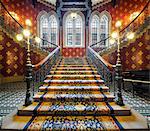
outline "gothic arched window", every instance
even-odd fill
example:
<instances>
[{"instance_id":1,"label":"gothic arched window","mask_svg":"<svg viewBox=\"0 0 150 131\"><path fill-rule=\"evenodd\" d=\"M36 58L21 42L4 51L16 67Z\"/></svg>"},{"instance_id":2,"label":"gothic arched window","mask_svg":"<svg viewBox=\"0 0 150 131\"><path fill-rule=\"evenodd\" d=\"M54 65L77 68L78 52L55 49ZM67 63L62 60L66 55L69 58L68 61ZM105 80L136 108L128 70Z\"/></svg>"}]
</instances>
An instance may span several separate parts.
<instances>
[{"instance_id":1,"label":"gothic arched window","mask_svg":"<svg viewBox=\"0 0 150 131\"><path fill-rule=\"evenodd\" d=\"M44 39L45 40L47 41L42 41L42 46L47 46L47 42L45 42L50 40L48 40L49 36L49 32L48 25L48 20L46 16L44 14L42 17L41 15L40 22L40 38Z\"/></svg>"},{"instance_id":2,"label":"gothic arched window","mask_svg":"<svg viewBox=\"0 0 150 131\"><path fill-rule=\"evenodd\" d=\"M98 15L94 15L92 18L91 25L91 44L92 44L96 43L100 41L100 19Z\"/></svg>"},{"instance_id":3,"label":"gothic arched window","mask_svg":"<svg viewBox=\"0 0 150 131\"><path fill-rule=\"evenodd\" d=\"M107 16L105 15L103 15L100 20L100 39L103 40L107 38L108 38L109 34L109 20ZM107 39L104 43L105 47L106 46L108 45L108 41Z\"/></svg>"},{"instance_id":4,"label":"gothic arched window","mask_svg":"<svg viewBox=\"0 0 150 131\"><path fill-rule=\"evenodd\" d=\"M73 17L71 13L66 17L65 24L65 33L66 31L65 36L66 34L65 39L65 46L70 47L78 47L83 46L83 22L82 17L78 14L77 14L74 16Z\"/></svg>"},{"instance_id":5,"label":"gothic arched window","mask_svg":"<svg viewBox=\"0 0 150 131\"><path fill-rule=\"evenodd\" d=\"M49 17L50 31L50 42L56 44L57 44L57 38L58 40L57 36L58 38L58 32L57 34L58 30L58 26L56 18L54 15L52 15Z\"/></svg>"},{"instance_id":6,"label":"gothic arched window","mask_svg":"<svg viewBox=\"0 0 150 131\"><path fill-rule=\"evenodd\" d=\"M44 46L48 46L52 44L49 44L49 42L57 45L58 43L58 23L55 15L49 15L46 13L44 13L40 16L39 21L39 26L38 24L39 28L39 37L43 39L45 41L42 41L41 45Z\"/></svg>"},{"instance_id":7,"label":"gothic arched window","mask_svg":"<svg viewBox=\"0 0 150 131\"><path fill-rule=\"evenodd\" d=\"M99 46L103 47L102 46L104 47L109 45L109 43L108 39L106 40L105 39L109 37L110 26L111 24L110 25L111 21L111 15L108 13L110 12L104 11L100 13L98 12L93 12L93 15L91 17L90 32L89 35L90 33L90 43L91 45L97 43L99 43L95 45L99 47ZM105 40L106 41L103 41L101 40ZM101 41L103 42L100 42Z\"/></svg>"}]
</instances>

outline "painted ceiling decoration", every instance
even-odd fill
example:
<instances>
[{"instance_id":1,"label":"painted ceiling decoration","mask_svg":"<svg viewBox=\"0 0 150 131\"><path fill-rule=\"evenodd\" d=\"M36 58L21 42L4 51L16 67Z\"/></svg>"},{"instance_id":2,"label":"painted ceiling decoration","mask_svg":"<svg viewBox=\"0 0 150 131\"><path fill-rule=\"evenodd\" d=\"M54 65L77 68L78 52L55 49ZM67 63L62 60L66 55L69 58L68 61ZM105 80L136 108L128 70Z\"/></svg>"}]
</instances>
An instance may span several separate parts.
<instances>
[{"instance_id":1,"label":"painted ceiling decoration","mask_svg":"<svg viewBox=\"0 0 150 131\"><path fill-rule=\"evenodd\" d=\"M92 5L96 5L97 3L101 3L106 1L108 0L92 0ZM45 1L50 3L54 5L56 5L56 0L42 0L40 1ZM78 1L79 3L79 0L72 0L74 1ZM80 0L82 1L84 0ZM70 0L68 0L68 1L69 1Z\"/></svg>"}]
</instances>

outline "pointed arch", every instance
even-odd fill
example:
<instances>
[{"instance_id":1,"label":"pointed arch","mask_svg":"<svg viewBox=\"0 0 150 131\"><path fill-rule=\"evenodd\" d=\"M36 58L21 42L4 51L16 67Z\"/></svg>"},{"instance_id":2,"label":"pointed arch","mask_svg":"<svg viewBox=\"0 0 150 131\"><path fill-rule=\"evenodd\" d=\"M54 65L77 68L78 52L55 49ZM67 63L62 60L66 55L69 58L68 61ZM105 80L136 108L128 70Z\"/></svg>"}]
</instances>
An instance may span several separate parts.
<instances>
[{"instance_id":1,"label":"pointed arch","mask_svg":"<svg viewBox=\"0 0 150 131\"><path fill-rule=\"evenodd\" d=\"M110 13L105 10L101 12L101 13L97 11L92 12L90 19L89 33L90 37L89 35L90 40L89 41L90 45L98 42L108 37L111 32L111 17ZM108 40L103 44L106 46L110 45L109 44L109 41Z\"/></svg>"},{"instance_id":2,"label":"pointed arch","mask_svg":"<svg viewBox=\"0 0 150 131\"><path fill-rule=\"evenodd\" d=\"M76 16L74 19L71 15L72 15L72 11L67 11L69 12L66 12L63 18L63 26L64 24L63 31L64 32L63 35L64 47L84 47L85 45L85 19L84 14L81 13L83 12L73 12L77 15Z\"/></svg>"},{"instance_id":3,"label":"pointed arch","mask_svg":"<svg viewBox=\"0 0 150 131\"><path fill-rule=\"evenodd\" d=\"M48 13L44 11L41 11L37 17L37 19L38 23L37 21L38 35L39 37L52 43L57 45L58 43L58 37L59 39L58 30L58 26L59 28L58 22L59 24L57 16L55 12L50 12ZM40 44L43 46L48 46L48 42L44 41Z\"/></svg>"},{"instance_id":4,"label":"pointed arch","mask_svg":"<svg viewBox=\"0 0 150 131\"><path fill-rule=\"evenodd\" d=\"M108 38L111 33L111 21L112 19L110 13L107 11L105 10L101 12L100 15L100 29L101 35L100 33L101 40ZM105 46L109 46L109 39L107 39L104 44Z\"/></svg>"}]
</instances>

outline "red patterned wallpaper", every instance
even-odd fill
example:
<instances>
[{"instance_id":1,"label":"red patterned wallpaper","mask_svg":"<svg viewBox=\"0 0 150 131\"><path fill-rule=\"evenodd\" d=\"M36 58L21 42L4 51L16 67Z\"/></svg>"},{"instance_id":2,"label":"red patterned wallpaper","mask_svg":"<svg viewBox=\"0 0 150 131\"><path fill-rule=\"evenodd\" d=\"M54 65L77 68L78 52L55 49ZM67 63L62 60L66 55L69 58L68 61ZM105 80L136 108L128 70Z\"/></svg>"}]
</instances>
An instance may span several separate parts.
<instances>
[{"instance_id":1,"label":"red patterned wallpaper","mask_svg":"<svg viewBox=\"0 0 150 131\"><path fill-rule=\"evenodd\" d=\"M25 70L26 58L26 49L22 47L11 39L11 38L1 31L0 32L0 78L4 79L1 81L4 82L7 78L7 83L11 79L16 77L17 78L24 75ZM32 0L3 0L4 5L5 5L9 12L14 12L18 15L19 19L19 23L24 26L25 25L24 21L27 19L31 19L32 23L32 25L31 30L33 34L37 33L37 15L38 15L40 11L45 10L48 12L52 10L52 9L42 4L38 3L36 4L36 8L34 8L32 4ZM36 51L32 52L31 53L32 64L36 64L46 56L45 54L36 53Z\"/></svg>"},{"instance_id":2,"label":"red patterned wallpaper","mask_svg":"<svg viewBox=\"0 0 150 131\"><path fill-rule=\"evenodd\" d=\"M148 31L142 35L134 42L128 44L126 48L125 46L122 50L121 48L121 59L123 67L123 70L127 71L130 70L143 70L150 69L150 41L149 37L150 35ZM144 7L148 1L149 0L117 0L117 4L114 9L111 3L101 6L95 9L101 12L105 10L107 11L111 14L112 20L111 31L114 31L115 29L115 25L116 21L120 20L123 22L122 29L128 25L131 21L130 19L130 15L135 12L141 12L141 11ZM112 64L114 64L116 63L117 55L116 51L111 52L107 53L102 56L103 58ZM141 21L137 21L140 22L141 24Z\"/></svg>"},{"instance_id":3,"label":"red patterned wallpaper","mask_svg":"<svg viewBox=\"0 0 150 131\"><path fill-rule=\"evenodd\" d=\"M24 74L25 70L26 58L26 49L22 47L18 44L16 43L4 33L1 30L0 33L0 73L1 77L19 76L25 75ZM32 64L36 64L46 56L43 55L38 54L40 53L31 52L31 54Z\"/></svg>"},{"instance_id":4,"label":"red patterned wallpaper","mask_svg":"<svg viewBox=\"0 0 150 131\"><path fill-rule=\"evenodd\" d=\"M150 39L149 35L150 37L150 32L146 31L148 32L145 33L134 42L131 43L126 46L128 47L123 47L121 50L121 58L123 69L124 71L137 70L150 70ZM103 55L102 57L106 60L112 64L114 64L116 63L117 55L116 51L111 52L113 53L108 53Z\"/></svg>"},{"instance_id":5,"label":"red patterned wallpaper","mask_svg":"<svg viewBox=\"0 0 150 131\"><path fill-rule=\"evenodd\" d=\"M25 27L25 21L26 19L30 19L33 25L31 29L32 33L36 34L37 32L37 17L40 11L45 10L47 12L49 12L53 10L54 9L52 9L49 7L45 6L45 5L40 3L36 3L35 9L34 6L32 4L32 0L3 0L4 5L5 5L9 12L14 12L18 15L19 19L18 22Z\"/></svg>"},{"instance_id":6,"label":"red patterned wallpaper","mask_svg":"<svg viewBox=\"0 0 150 131\"><path fill-rule=\"evenodd\" d=\"M85 48L63 48L62 53L64 57L84 57L85 55Z\"/></svg>"},{"instance_id":7,"label":"red patterned wallpaper","mask_svg":"<svg viewBox=\"0 0 150 131\"><path fill-rule=\"evenodd\" d=\"M112 31L115 30L115 25L116 21L121 20L123 25L122 24L122 29L128 25L131 21L130 20L130 15L134 12L140 12L146 4L149 1L147 0L117 0L117 4L114 9L114 7L113 7L111 3L105 4L107 5L99 6L99 7L94 10L96 10L100 12L104 11L104 10L108 11L111 15L112 19L112 23L111 28Z\"/></svg>"},{"instance_id":8,"label":"red patterned wallpaper","mask_svg":"<svg viewBox=\"0 0 150 131\"><path fill-rule=\"evenodd\" d=\"M20 45L16 43L2 32L0 32L0 73L1 77L20 76L24 74L25 58L25 48L20 47ZM126 70L150 69L150 54L149 56L150 47L149 42L146 42L147 34L142 34L144 35L140 38L135 41L137 42L132 43L127 47L123 48L121 52L122 52L123 69ZM52 10L52 9L43 5L39 3L38 2L35 9L31 3L33 2L30 0L3 0L3 1L5 5L8 10L16 13L19 17L19 21L24 27L24 22L26 18L31 19L32 23L33 23L32 30L33 33L37 33L37 23L36 19L39 12L43 10L46 10L47 12ZM112 19L112 30L115 30L114 26L116 21L121 19L123 21L123 27L125 27L129 22L129 17L133 12L141 10L147 1L148 0L117 0L119 1L119 5L117 5L114 9L111 4L108 4L104 6L98 8L96 9L100 12L106 10L111 13ZM64 48L62 51L65 57L83 57L85 54L85 49L83 48ZM107 54L103 57L113 64L116 60L116 53L111 53L113 54ZM44 57L34 53L32 53L32 56L33 64L38 62Z\"/></svg>"}]
</instances>

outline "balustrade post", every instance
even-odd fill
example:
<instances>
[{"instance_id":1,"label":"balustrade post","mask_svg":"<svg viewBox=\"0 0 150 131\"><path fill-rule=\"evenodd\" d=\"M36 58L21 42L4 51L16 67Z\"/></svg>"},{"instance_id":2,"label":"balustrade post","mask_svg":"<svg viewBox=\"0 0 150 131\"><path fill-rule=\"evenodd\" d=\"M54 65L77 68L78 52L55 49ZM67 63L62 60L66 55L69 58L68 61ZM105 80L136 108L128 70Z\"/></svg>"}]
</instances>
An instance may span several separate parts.
<instances>
[{"instance_id":1,"label":"balustrade post","mask_svg":"<svg viewBox=\"0 0 150 131\"><path fill-rule=\"evenodd\" d=\"M118 37L117 42L118 46L117 53L117 59L115 71L115 77L117 89L117 92L116 103L121 106L124 106L124 104L122 96L122 84L123 80L122 73L122 68L120 56L120 39L119 28L118 30Z\"/></svg>"},{"instance_id":2,"label":"balustrade post","mask_svg":"<svg viewBox=\"0 0 150 131\"><path fill-rule=\"evenodd\" d=\"M29 36L27 39L27 55L26 70L26 80L27 86L26 95L25 102L24 106L27 106L31 104L32 103L31 99L31 95L30 91L32 78L32 67L30 55L30 47Z\"/></svg>"}]
</instances>

